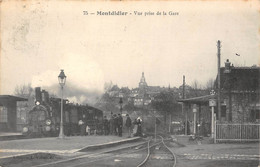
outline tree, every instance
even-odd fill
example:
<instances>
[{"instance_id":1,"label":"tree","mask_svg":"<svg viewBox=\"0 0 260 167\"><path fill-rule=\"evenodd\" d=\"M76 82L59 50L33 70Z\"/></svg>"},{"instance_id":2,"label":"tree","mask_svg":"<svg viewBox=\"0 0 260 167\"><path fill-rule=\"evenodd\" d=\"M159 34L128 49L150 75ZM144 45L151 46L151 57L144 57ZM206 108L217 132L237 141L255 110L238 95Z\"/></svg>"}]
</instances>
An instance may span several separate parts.
<instances>
[{"instance_id":1,"label":"tree","mask_svg":"<svg viewBox=\"0 0 260 167\"><path fill-rule=\"evenodd\" d=\"M28 85L22 84L24 85L17 85L14 91L14 95L22 97L28 99L28 101L23 101L17 102L17 122L20 123L26 123L27 118L27 114L31 109L34 105L34 100L35 96L32 86L31 88L31 84L26 84Z\"/></svg>"},{"instance_id":2,"label":"tree","mask_svg":"<svg viewBox=\"0 0 260 167\"><path fill-rule=\"evenodd\" d=\"M22 97L27 98L31 97L33 93L33 88L32 88L30 83L26 84L28 85L22 84L24 85L19 85L19 86L17 85L14 91L14 95Z\"/></svg>"},{"instance_id":3,"label":"tree","mask_svg":"<svg viewBox=\"0 0 260 167\"><path fill-rule=\"evenodd\" d=\"M211 79L208 80L205 86L205 89L210 90L214 89L215 81L215 80L211 78Z\"/></svg>"},{"instance_id":4,"label":"tree","mask_svg":"<svg viewBox=\"0 0 260 167\"><path fill-rule=\"evenodd\" d=\"M119 112L119 99L116 97L111 97L108 93L104 93L100 99L95 105L95 107L96 107L102 110L112 112Z\"/></svg>"},{"instance_id":5,"label":"tree","mask_svg":"<svg viewBox=\"0 0 260 167\"><path fill-rule=\"evenodd\" d=\"M134 107L134 103L132 102L128 102L124 107L123 109L127 111L128 114L130 114L134 111L140 110L135 106Z\"/></svg>"},{"instance_id":6,"label":"tree","mask_svg":"<svg viewBox=\"0 0 260 167\"><path fill-rule=\"evenodd\" d=\"M197 80L194 80L191 86L194 90L195 90L199 89L200 85Z\"/></svg>"},{"instance_id":7,"label":"tree","mask_svg":"<svg viewBox=\"0 0 260 167\"><path fill-rule=\"evenodd\" d=\"M166 126L166 122L167 114L168 116L170 112L174 117L178 117L179 116L179 112L181 112L181 108L179 104L177 102L178 94L173 94L175 93L164 91L166 92L161 92L156 96L155 97L153 101L151 106L156 110L162 115L164 115L164 121Z\"/></svg>"}]
</instances>

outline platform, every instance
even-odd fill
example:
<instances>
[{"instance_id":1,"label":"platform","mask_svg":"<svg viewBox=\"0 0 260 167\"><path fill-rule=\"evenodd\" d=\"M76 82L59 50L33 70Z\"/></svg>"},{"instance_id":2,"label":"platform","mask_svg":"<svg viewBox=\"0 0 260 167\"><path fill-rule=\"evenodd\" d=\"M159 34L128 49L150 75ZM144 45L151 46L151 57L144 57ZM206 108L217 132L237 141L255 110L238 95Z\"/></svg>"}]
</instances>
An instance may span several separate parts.
<instances>
[{"instance_id":1,"label":"platform","mask_svg":"<svg viewBox=\"0 0 260 167\"><path fill-rule=\"evenodd\" d=\"M0 141L7 140L12 140L25 138L24 134L23 136L22 133L18 133L4 132L0 132Z\"/></svg>"},{"instance_id":2,"label":"platform","mask_svg":"<svg viewBox=\"0 0 260 167\"><path fill-rule=\"evenodd\" d=\"M107 147L111 147L115 145L120 144L136 141L142 139L139 137L134 137L130 138L114 136L75 136L71 137L65 137L64 139L60 139L56 137L48 138L43 138L25 139L5 141L0 141L0 159L27 155L25 154L42 153L65 154L71 154L76 153L83 150L90 150L102 148Z\"/></svg>"}]
</instances>

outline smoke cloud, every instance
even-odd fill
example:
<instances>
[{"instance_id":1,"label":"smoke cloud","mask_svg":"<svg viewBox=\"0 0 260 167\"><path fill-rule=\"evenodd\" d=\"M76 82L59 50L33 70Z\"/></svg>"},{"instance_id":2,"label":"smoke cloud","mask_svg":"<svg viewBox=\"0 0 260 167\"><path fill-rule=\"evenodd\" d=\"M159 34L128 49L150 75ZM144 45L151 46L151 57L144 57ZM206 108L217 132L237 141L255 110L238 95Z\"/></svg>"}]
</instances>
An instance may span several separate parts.
<instances>
[{"instance_id":1,"label":"smoke cloud","mask_svg":"<svg viewBox=\"0 0 260 167\"><path fill-rule=\"evenodd\" d=\"M59 67L58 70L49 70L42 73L36 76L33 76L32 81L32 87L41 87L47 91L51 94L54 94L59 97L61 96L61 89L58 83L58 76L61 68L63 69L67 77L66 82L64 89L64 93L63 97L69 99L70 102L78 103L83 104L94 104L99 96L101 95L103 91L104 81L104 77L103 72L101 68L98 63L89 57L76 54L65 54L62 59L58 64Z\"/></svg>"}]
</instances>

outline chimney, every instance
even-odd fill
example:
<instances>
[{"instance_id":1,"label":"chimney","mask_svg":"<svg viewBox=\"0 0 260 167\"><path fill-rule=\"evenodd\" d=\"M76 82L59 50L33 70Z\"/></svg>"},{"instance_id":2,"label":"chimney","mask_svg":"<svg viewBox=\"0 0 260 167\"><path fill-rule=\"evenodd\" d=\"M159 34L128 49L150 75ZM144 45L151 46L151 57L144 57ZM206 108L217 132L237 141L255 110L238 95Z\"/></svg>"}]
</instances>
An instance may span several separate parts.
<instances>
[{"instance_id":1,"label":"chimney","mask_svg":"<svg viewBox=\"0 0 260 167\"><path fill-rule=\"evenodd\" d=\"M45 92L47 91L43 90L42 91L41 93L42 97L42 101L45 102L46 102Z\"/></svg>"},{"instance_id":2,"label":"chimney","mask_svg":"<svg viewBox=\"0 0 260 167\"><path fill-rule=\"evenodd\" d=\"M40 87L36 87L35 90L35 95L36 101L41 102L42 100L41 92L41 88Z\"/></svg>"},{"instance_id":3,"label":"chimney","mask_svg":"<svg viewBox=\"0 0 260 167\"><path fill-rule=\"evenodd\" d=\"M43 90L42 90L41 94L42 100L43 102L48 103L49 101L49 93L47 91Z\"/></svg>"},{"instance_id":4,"label":"chimney","mask_svg":"<svg viewBox=\"0 0 260 167\"><path fill-rule=\"evenodd\" d=\"M232 64L228 61L230 60L228 58L225 63L225 66L224 73L230 73L231 72L231 68L230 64Z\"/></svg>"},{"instance_id":5,"label":"chimney","mask_svg":"<svg viewBox=\"0 0 260 167\"><path fill-rule=\"evenodd\" d=\"M48 104L49 102L49 94L46 90L45 92L45 99Z\"/></svg>"}]
</instances>

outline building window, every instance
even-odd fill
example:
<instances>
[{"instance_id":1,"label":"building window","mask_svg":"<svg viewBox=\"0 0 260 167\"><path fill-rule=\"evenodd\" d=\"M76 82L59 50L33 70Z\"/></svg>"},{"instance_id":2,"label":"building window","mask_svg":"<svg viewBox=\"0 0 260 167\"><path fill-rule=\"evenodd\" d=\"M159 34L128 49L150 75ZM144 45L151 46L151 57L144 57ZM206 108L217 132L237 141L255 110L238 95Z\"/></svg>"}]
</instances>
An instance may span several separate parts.
<instances>
[{"instance_id":1,"label":"building window","mask_svg":"<svg viewBox=\"0 0 260 167\"><path fill-rule=\"evenodd\" d=\"M258 109L254 109L256 110L251 110L251 114L250 115L252 123L253 122L260 119L260 110Z\"/></svg>"},{"instance_id":2,"label":"building window","mask_svg":"<svg viewBox=\"0 0 260 167\"><path fill-rule=\"evenodd\" d=\"M2 122L8 122L8 119L7 108L3 106L0 106L0 122L4 123Z\"/></svg>"},{"instance_id":3,"label":"building window","mask_svg":"<svg viewBox=\"0 0 260 167\"><path fill-rule=\"evenodd\" d=\"M67 111L65 111L65 122L67 123L71 122L69 120L69 112Z\"/></svg>"},{"instance_id":4,"label":"building window","mask_svg":"<svg viewBox=\"0 0 260 167\"><path fill-rule=\"evenodd\" d=\"M251 101L255 102L257 99L257 98L256 94L251 94Z\"/></svg>"},{"instance_id":5,"label":"building window","mask_svg":"<svg viewBox=\"0 0 260 167\"><path fill-rule=\"evenodd\" d=\"M255 117L256 119L260 119L260 115L258 114L260 114L260 110L255 110L256 116Z\"/></svg>"},{"instance_id":6,"label":"building window","mask_svg":"<svg viewBox=\"0 0 260 167\"><path fill-rule=\"evenodd\" d=\"M226 117L226 106L221 106L221 117Z\"/></svg>"},{"instance_id":7,"label":"building window","mask_svg":"<svg viewBox=\"0 0 260 167\"><path fill-rule=\"evenodd\" d=\"M71 112L71 122L74 123L78 123L78 115L77 110L71 110L74 112Z\"/></svg>"}]
</instances>

